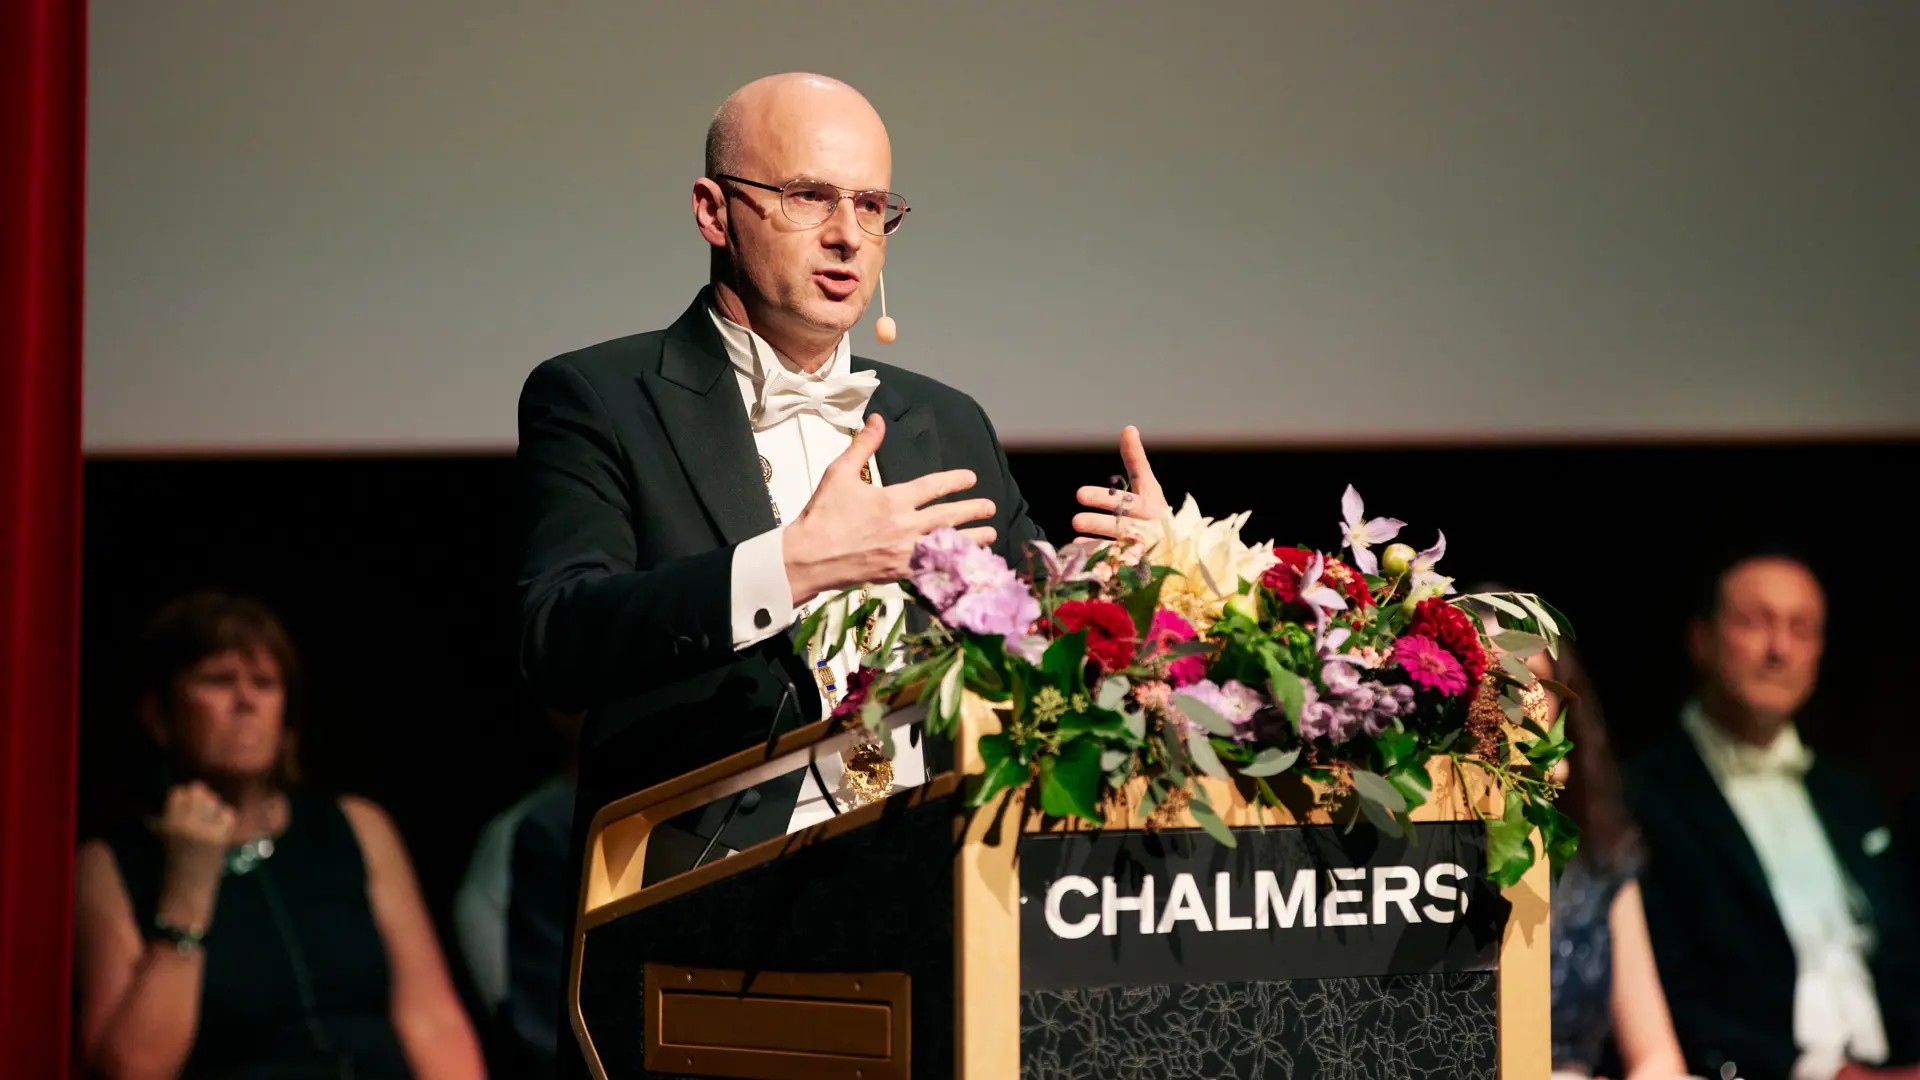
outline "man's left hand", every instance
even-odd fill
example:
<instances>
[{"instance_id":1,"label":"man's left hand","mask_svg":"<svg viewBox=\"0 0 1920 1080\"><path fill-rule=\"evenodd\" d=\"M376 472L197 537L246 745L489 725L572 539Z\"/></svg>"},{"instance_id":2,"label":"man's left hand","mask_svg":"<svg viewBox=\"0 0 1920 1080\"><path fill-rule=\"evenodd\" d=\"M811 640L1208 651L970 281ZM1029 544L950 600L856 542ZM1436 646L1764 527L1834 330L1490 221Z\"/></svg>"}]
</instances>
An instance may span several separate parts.
<instances>
[{"instance_id":1,"label":"man's left hand","mask_svg":"<svg viewBox=\"0 0 1920 1080\"><path fill-rule=\"evenodd\" d=\"M1163 491L1150 466L1137 428L1130 425L1123 430L1120 443L1121 457L1127 473L1128 490L1122 491L1113 487L1082 486L1077 492L1077 503L1094 511L1075 514L1072 523L1074 530L1084 536L1120 541L1131 540L1137 531L1131 522L1160 519L1170 508Z\"/></svg>"}]
</instances>

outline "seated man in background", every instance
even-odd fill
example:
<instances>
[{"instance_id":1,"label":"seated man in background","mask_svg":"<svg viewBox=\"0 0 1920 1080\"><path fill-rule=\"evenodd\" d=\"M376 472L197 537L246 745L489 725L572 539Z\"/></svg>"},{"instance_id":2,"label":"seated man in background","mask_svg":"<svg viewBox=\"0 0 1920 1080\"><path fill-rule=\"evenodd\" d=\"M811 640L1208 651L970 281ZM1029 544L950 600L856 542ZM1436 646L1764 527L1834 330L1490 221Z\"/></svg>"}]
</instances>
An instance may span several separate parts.
<instances>
[{"instance_id":1,"label":"seated man in background","mask_svg":"<svg viewBox=\"0 0 1920 1080\"><path fill-rule=\"evenodd\" d=\"M1865 779L1826 757L1815 757L1801 743L1793 718L1812 694L1824 645L1825 595L1805 563L1781 554L1752 554L1725 563L1690 627L1690 651L1699 674L1698 695L1684 707L1680 725L1629 769L1629 802L1642 830L1647 859L1642 881L1647 920L1675 1026L1692 1069L1716 1077L1729 1061L1743 1080L1848 1080L1865 1077L1920 1077L1913 1064L1920 1049L1920 922L1900 870L1888 856L1889 829Z\"/></svg>"}]
</instances>

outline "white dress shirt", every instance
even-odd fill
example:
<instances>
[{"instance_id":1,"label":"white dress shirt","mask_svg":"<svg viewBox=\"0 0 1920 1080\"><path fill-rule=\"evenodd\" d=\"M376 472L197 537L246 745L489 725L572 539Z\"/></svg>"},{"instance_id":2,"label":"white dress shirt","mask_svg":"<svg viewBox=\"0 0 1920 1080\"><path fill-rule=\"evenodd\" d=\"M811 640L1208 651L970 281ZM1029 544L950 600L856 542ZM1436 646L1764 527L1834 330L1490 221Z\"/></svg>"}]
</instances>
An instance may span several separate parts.
<instances>
[{"instance_id":1,"label":"white dress shirt","mask_svg":"<svg viewBox=\"0 0 1920 1080\"><path fill-rule=\"evenodd\" d=\"M772 467L767 483L780 525L737 546L732 564L731 625L736 651L787 631L801 616L792 604L790 582L784 569L783 528L796 518L822 480L826 468L849 447L854 430L834 426L814 411L799 411L763 429L756 422L767 377L777 364L799 379L823 379L851 371L850 341L844 335L829 362L809 376L763 339L709 307L709 312L727 348L760 456ZM923 748L902 729L894 735L893 784L896 791L925 781ZM787 830L792 833L833 816L827 795L810 773L806 777ZM843 698L859 660L858 649L842 649L829 663ZM837 755L819 760L820 775L845 808L844 770ZM902 602L881 596L885 605L877 625L886 628L902 615ZM826 592L805 604L810 612L835 595ZM755 625L762 609L771 615L764 628ZM872 483L882 484L877 461L872 464Z\"/></svg>"},{"instance_id":2,"label":"white dress shirt","mask_svg":"<svg viewBox=\"0 0 1920 1080\"><path fill-rule=\"evenodd\" d=\"M1884 1061L1889 1050L1867 958L1872 938L1862 917L1867 904L1835 855L1810 798L1803 778L1813 758L1789 723L1766 748L1745 743L1723 732L1695 701L1684 710L1682 723L1757 855L1796 958L1794 1033L1801 1055L1793 1070L1794 1080L1830 1080L1848 1059L1871 1064Z\"/></svg>"}]
</instances>

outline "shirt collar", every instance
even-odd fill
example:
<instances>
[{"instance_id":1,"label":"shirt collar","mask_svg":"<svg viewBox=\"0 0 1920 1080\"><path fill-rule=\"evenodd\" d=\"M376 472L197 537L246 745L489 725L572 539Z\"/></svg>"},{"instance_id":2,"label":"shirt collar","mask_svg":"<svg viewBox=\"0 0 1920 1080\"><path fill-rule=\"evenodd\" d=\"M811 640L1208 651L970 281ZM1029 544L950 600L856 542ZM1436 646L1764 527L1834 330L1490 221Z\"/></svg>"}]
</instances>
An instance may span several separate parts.
<instances>
[{"instance_id":1,"label":"shirt collar","mask_svg":"<svg viewBox=\"0 0 1920 1080\"><path fill-rule=\"evenodd\" d=\"M850 335L843 334L830 359L811 375L805 373L758 334L731 320L710 302L707 308L726 348L731 364L757 388L763 385L770 370L776 365L783 367L795 378L823 379L850 371Z\"/></svg>"},{"instance_id":2,"label":"shirt collar","mask_svg":"<svg viewBox=\"0 0 1920 1080\"><path fill-rule=\"evenodd\" d=\"M1699 699L1691 699L1683 709L1681 723L1716 782L1723 785L1731 778L1767 774L1789 775L1797 778L1803 776L1812 763L1812 755L1800 738L1794 724L1788 722L1767 746L1756 746L1728 734L1709 718Z\"/></svg>"}]
</instances>

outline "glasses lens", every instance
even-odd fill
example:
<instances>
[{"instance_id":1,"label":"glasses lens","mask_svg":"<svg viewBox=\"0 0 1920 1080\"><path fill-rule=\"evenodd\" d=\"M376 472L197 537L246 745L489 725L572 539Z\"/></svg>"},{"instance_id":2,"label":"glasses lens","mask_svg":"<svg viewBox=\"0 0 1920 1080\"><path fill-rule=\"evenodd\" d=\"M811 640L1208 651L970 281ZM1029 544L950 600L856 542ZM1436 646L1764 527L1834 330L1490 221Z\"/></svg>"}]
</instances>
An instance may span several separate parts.
<instances>
[{"instance_id":1,"label":"glasses lens","mask_svg":"<svg viewBox=\"0 0 1920 1080\"><path fill-rule=\"evenodd\" d=\"M810 182L794 182L783 189L782 196L783 209L790 218L798 224L805 226L817 225L825 221L832 213L840 198L838 189L829 184Z\"/></svg>"},{"instance_id":2,"label":"glasses lens","mask_svg":"<svg viewBox=\"0 0 1920 1080\"><path fill-rule=\"evenodd\" d=\"M903 222L908 208L904 200L890 193L879 193L881 197L881 207L876 219L881 225L875 230L884 235L889 235L899 229Z\"/></svg>"}]
</instances>

